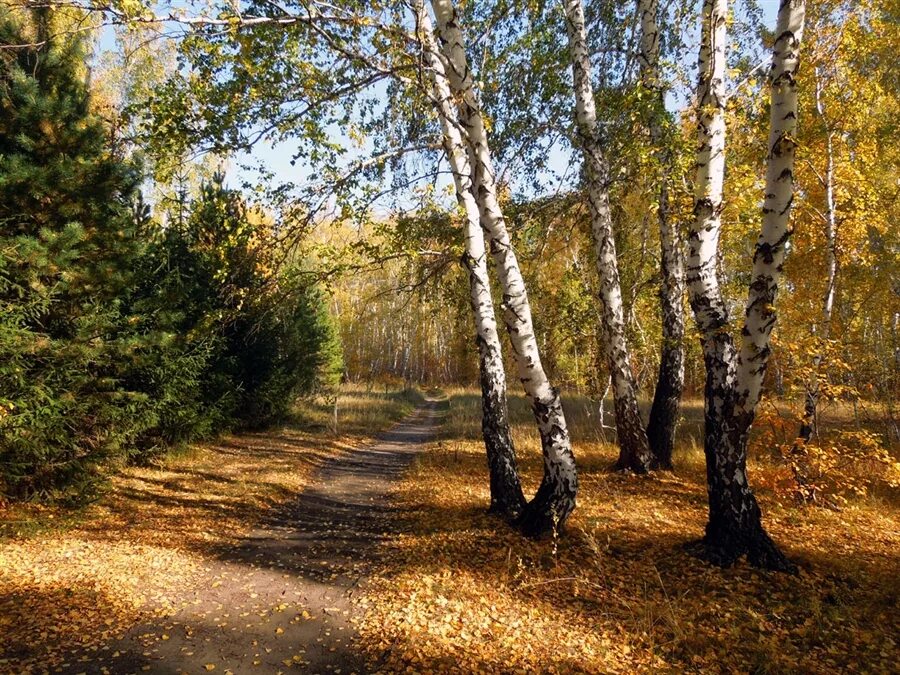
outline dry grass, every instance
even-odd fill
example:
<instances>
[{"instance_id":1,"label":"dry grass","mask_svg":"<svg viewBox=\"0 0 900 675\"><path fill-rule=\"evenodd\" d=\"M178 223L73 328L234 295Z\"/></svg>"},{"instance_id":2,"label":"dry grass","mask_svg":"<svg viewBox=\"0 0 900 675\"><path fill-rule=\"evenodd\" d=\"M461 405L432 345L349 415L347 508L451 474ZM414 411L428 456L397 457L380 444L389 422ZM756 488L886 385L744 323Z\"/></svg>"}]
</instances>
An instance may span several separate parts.
<instances>
[{"instance_id":1,"label":"dry grass","mask_svg":"<svg viewBox=\"0 0 900 675\"><path fill-rule=\"evenodd\" d=\"M371 608L360 628L364 645L382 670L461 672L896 672L900 618L896 580L900 577L900 515L893 503L876 497L852 501L841 511L797 507L766 489L779 467L767 458L751 460L751 479L757 486L768 530L802 568L800 577L768 574L742 564L722 571L688 555L682 545L700 536L705 522L704 467L698 440L702 409L696 401L686 404L675 472L646 478L609 474L616 448L602 440L586 400L566 402L581 474L579 504L564 538L540 542L528 541L484 512L489 494L479 427L478 396L473 392L455 391L443 438L430 448L398 490L397 498L408 507L409 532L390 550L382 572L363 601ZM532 494L540 477L539 445L525 401L516 397L511 402L515 438L528 494Z\"/></svg>"},{"instance_id":2,"label":"dry grass","mask_svg":"<svg viewBox=\"0 0 900 675\"><path fill-rule=\"evenodd\" d=\"M0 661L0 672L27 672L30 667L52 663L57 655L75 645L93 649L149 616L169 614L195 581L206 560L234 542L269 509L297 494L309 481L316 467L327 457L351 449L412 410L421 397L416 392L370 391L358 386L348 386L339 398L339 436L333 433L333 407L328 401L308 402L297 409L297 424L260 433L230 436L176 453L153 467L129 468L112 479L108 493L98 502L77 512L37 505L21 505L0 510Z\"/></svg>"}]
</instances>

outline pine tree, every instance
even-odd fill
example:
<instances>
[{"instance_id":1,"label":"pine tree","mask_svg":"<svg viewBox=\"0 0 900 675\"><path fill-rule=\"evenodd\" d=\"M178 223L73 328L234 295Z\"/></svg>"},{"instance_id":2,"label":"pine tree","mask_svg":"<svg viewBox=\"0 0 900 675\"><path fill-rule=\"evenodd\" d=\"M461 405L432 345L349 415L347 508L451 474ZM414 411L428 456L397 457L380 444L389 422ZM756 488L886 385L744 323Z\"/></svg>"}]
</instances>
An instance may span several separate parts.
<instances>
[{"instance_id":1,"label":"pine tree","mask_svg":"<svg viewBox=\"0 0 900 675\"><path fill-rule=\"evenodd\" d=\"M142 347L140 332L126 312L125 292L130 286L139 246L132 206L140 178L139 168L110 152L102 123L90 111L89 93L82 72L86 54L83 38L49 38L53 31L48 13L37 11L24 20L8 13L0 14L0 45L37 45L0 50L0 315L0 469L2 476L1 491L19 496L48 493L57 485L78 483L97 463L122 454L135 435L150 422L152 412L145 395L121 388L122 374Z\"/></svg>"},{"instance_id":2,"label":"pine tree","mask_svg":"<svg viewBox=\"0 0 900 675\"><path fill-rule=\"evenodd\" d=\"M336 334L322 296L309 275L293 265L278 266L278 246L263 215L248 207L237 190L229 189L220 173L201 188L199 196L179 209L188 216L170 223L149 249L142 287L150 309L168 312L177 352L196 355L204 360L195 393L183 392L184 400L160 413L160 428L154 431L170 443L231 426L260 427L286 416L296 396L310 392L323 383L331 382L342 368L335 343Z\"/></svg>"}]
</instances>

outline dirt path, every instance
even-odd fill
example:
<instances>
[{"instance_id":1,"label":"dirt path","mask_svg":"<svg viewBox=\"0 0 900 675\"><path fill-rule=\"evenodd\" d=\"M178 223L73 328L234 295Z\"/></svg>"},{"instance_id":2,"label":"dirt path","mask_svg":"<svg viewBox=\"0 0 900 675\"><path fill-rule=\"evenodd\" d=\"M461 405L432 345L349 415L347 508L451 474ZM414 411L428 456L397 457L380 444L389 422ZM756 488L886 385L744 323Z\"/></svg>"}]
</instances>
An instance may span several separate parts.
<instances>
[{"instance_id":1,"label":"dirt path","mask_svg":"<svg viewBox=\"0 0 900 675\"><path fill-rule=\"evenodd\" d=\"M393 483L431 436L442 413L440 401L429 401L370 445L330 460L320 469L309 488L250 533L240 545L226 551L208 566L204 579L184 608L171 618L134 627L122 639L94 653L72 659L61 672L74 673L272 673L298 671L320 673L363 673L364 661L352 644L354 632L350 620L359 609L352 601L379 546L397 527L387 495Z\"/></svg>"}]
</instances>

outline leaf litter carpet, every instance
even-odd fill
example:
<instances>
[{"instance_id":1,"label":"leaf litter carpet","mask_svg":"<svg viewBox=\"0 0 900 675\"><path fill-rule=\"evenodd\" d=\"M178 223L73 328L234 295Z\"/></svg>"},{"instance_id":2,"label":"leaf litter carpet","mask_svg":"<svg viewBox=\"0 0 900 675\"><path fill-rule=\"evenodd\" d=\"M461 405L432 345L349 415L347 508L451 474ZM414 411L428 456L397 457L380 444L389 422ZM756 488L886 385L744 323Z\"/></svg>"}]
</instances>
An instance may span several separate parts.
<instances>
[{"instance_id":1,"label":"leaf litter carpet","mask_svg":"<svg viewBox=\"0 0 900 675\"><path fill-rule=\"evenodd\" d=\"M396 534L397 520L387 497L394 483L431 436L443 413L440 402L429 401L366 447L330 458L300 497L277 510L234 547L225 550L206 567L200 580L184 600L186 605L172 616L136 625L123 636L91 654L72 654L58 673L229 673L302 671L339 674L366 671L364 656L354 645L353 619L362 609L355 602L380 544Z\"/></svg>"}]
</instances>

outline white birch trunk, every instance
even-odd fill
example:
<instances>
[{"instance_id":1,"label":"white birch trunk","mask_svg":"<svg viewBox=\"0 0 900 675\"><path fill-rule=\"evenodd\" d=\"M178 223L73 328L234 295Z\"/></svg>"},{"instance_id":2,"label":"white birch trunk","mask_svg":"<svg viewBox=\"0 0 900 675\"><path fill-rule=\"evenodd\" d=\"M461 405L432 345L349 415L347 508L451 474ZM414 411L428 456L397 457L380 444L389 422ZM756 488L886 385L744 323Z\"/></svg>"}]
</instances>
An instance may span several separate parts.
<instances>
[{"instance_id":1,"label":"white birch trunk","mask_svg":"<svg viewBox=\"0 0 900 675\"><path fill-rule=\"evenodd\" d=\"M776 319L775 302L790 233L790 213L794 195L793 169L795 156L798 103L796 76L799 65L799 49L804 24L805 4L802 0L782 0L778 15L770 80L770 127L762 227L756 246L737 371L738 394L736 400L736 413L753 417L759 402L771 348L770 338Z\"/></svg>"},{"instance_id":2,"label":"white birch trunk","mask_svg":"<svg viewBox=\"0 0 900 675\"><path fill-rule=\"evenodd\" d=\"M638 57L642 88L652 96L648 124L659 186L657 213L659 228L660 248L662 340L659 371L647 431L654 468L671 468L679 406L684 384L684 265L681 236L670 218L667 175L671 162L664 135L662 122L666 113L664 100L665 90L660 64L660 37L657 17L659 10L658 0L638 0L637 7L640 24L640 41Z\"/></svg>"},{"instance_id":3,"label":"white birch trunk","mask_svg":"<svg viewBox=\"0 0 900 675\"><path fill-rule=\"evenodd\" d=\"M774 315L773 302L784 254L792 189L793 141L784 131L796 125L796 96L793 91L798 27L802 28L803 2L783 0L779 10L777 35L772 68L772 124L767 165L766 196L761 234L755 252L741 355L735 354L726 308L717 282L716 263L724 173L725 116L724 111L725 30L727 6L725 0L704 0L698 87L698 148L694 222L691 229L688 280L692 306L702 338L707 377L705 396L705 440L710 514L704 541L706 555L715 563L729 565L745 554L753 564L775 570L796 571L795 566L784 556L762 527L760 509L748 483L746 472L747 441L765 370Z\"/></svg>"},{"instance_id":4,"label":"white birch trunk","mask_svg":"<svg viewBox=\"0 0 900 675\"><path fill-rule=\"evenodd\" d=\"M601 330L605 355L612 378L617 431L620 453L616 468L646 473L651 467L650 449L638 407L636 386L631 368L625 330L622 299L608 190L609 169L598 132L583 7L581 0L566 0L565 5L579 138L584 158L596 266L599 277L599 296L601 307Z\"/></svg>"},{"instance_id":5,"label":"white birch trunk","mask_svg":"<svg viewBox=\"0 0 900 675\"><path fill-rule=\"evenodd\" d=\"M468 273L470 289L470 301L475 322L482 400L482 429L490 472L491 510L510 517L519 517L525 502L519 478L515 452L508 421L506 379L489 280L484 237L481 227L479 210L472 189L472 174L463 134L459 124L444 66L435 43L431 19L425 8L423 0L417 0L414 5L418 22L418 33L422 42L425 65L428 69L442 129L446 154L452 171L457 197L466 214L464 263Z\"/></svg>"},{"instance_id":6,"label":"white birch trunk","mask_svg":"<svg viewBox=\"0 0 900 675\"><path fill-rule=\"evenodd\" d=\"M489 240L491 254L503 294L503 316L515 356L519 378L531 400L541 438L544 463L544 476L537 495L526 507L521 519L522 530L531 535L547 534L562 525L574 508L577 489L577 474L568 431L558 392L550 383L542 366L525 285L507 230L499 203L486 132L467 59L459 19L451 0L430 0L435 15L442 56L446 60L448 80L458 106L459 120L466 133L475 194L479 210L481 225Z\"/></svg>"},{"instance_id":7,"label":"white birch trunk","mask_svg":"<svg viewBox=\"0 0 900 675\"><path fill-rule=\"evenodd\" d=\"M637 0L637 11L640 24L640 36L638 60L642 85L650 91L662 91L662 86L659 60L660 56L660 37L658 23L658 0Z\"/></svg>"},{"instance_id":8,"label":"white birch trunk","mask_svg":"<svg viewBox=\"0 0 900 675\"><path fill-rule=\"evenodd\" d=\"M733 347L729 336L726 345L717 346L718 335L724 333L728 323L727 309L721 293L716 269L722 210L725 160L725 56L727 0L705 0L703 6L697 99L698 113L697 121L698 143L694 202L695 219L690 230L686 278L692 307L704 344L704 353L715 350L722 365L721 372L716 373L716 389L730 390L733 380ZM724 398L720 395L707 403L715 414L721 415L725 405Z\"/></svg>"},{"instance_id":9,"label":"white birch trunk","mask_svg":"<svg viewBox=\"0 0 900 675\"><path fill-rule=\"evenodd\" d=\"M824 219L825 223L827 266L826 288L822 303L822 322L820 330L812 329L824 340L829 340L836 288L838 265L836 246L837 227L836 208L834 197L834 164L833 131L830 124L827 120L822 91L821 73L816 70L816 112L825 124L826 134L826 163L824 175L820 177L824 189L825 205ZM807 386L804 416L798 436L805 443L810 441L814 433L817 433L817 412L818 408L822 359L822 355L819 351L813 357L813 371Z\"/></svg>"}]
</instances>

